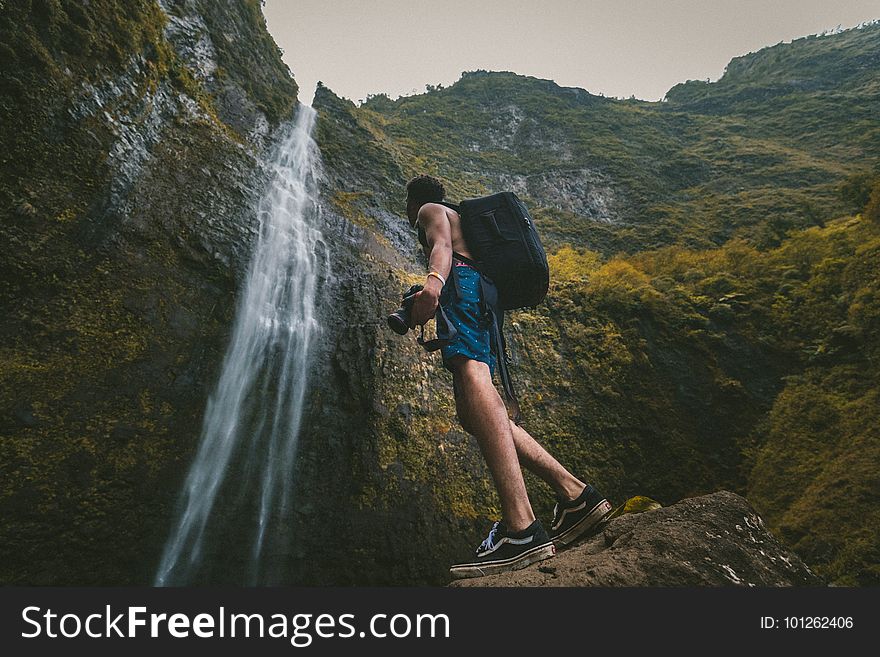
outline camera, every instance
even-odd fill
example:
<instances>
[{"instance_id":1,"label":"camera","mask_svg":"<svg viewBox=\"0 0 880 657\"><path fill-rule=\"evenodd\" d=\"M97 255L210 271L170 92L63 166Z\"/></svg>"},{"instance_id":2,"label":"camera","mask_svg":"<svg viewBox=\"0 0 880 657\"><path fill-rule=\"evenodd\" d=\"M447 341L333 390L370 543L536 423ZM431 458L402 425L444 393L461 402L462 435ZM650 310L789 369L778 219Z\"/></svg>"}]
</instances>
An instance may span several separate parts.
<instances>
[{"instance_id":1,"label":"camera","mask_svg":"<svg viewBox=\"0 0 880 657\"><path fill-rule=\"evenodd\" d=\"M387 323L391 329L400 335L404 335L408 332L409 328L410 311L416 294L422 290L424 286L418 284L410 287L403 295L402 306L387 317Z\"/></svg>"}]
</instances>

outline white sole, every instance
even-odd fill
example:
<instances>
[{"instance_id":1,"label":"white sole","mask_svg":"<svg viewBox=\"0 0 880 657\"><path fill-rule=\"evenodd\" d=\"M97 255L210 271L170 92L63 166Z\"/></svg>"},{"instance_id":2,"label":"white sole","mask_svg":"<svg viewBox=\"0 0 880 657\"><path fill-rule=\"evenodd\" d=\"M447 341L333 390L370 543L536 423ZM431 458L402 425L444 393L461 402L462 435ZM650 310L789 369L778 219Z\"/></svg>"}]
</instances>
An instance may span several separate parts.
<instances>
[{"instance_id":1,"label":"white sole","mask_svg":"<svg viewBox=\"0 0 880 657\"><path fill-rule=\"evenodd\" d=\"M479 577L518 570L537 562L553 557L556 552L555 545L551 542L540 545L520 555L508 559L478 564L467 564L455 565L450 568L450 574L456 579Z\"/></svg>"},{"instance_id":2,"label":"white sole","mask_svg":"<svg viewBox=\"0 0 880 657\"><path fill-rule=\"evenodd\" d=\"M569 544L588 531L598 525L607 514L611 512L613 506L606 500L602 500L583 518L577 523L562 533L552 539L554 544L560 546L564 546Z\"/></svg>"}]
</instances>

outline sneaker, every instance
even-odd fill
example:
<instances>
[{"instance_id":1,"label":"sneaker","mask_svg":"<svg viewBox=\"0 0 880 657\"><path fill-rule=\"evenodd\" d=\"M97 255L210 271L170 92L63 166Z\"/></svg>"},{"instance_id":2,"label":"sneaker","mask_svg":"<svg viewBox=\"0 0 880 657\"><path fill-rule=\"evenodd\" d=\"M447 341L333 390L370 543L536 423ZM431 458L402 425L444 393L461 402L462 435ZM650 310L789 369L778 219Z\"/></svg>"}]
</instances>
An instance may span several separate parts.
<instances>
[{"instance_id":1,"label":"sneaker","mask_svg":"<svg viewBox=\"0 0 880 657\"><path fill-rule=\"evenodd\" d=\"M468 562L454 565L450 568L451 575L455 578L477 577L517 570L536 562L551 558L555 553L555 547L540 522L536 519L527 529L517 532L509 532L502 522L495 522L488 536L477 549L474 559Z\"/></svg>"},{"instance_id":2,"label":"sneaker","mask_svg":"<svg viewBox=\"0 0 880 657\"><path fill-rule=\"evenodd\" d=\"M599 494L591 485L587 484L583 492L574 500L566 502L559 502L555 505L550 537L555 545L567 545L585 533L596 527L612 510L610 502Z\"/></svg>"}]
</instances>

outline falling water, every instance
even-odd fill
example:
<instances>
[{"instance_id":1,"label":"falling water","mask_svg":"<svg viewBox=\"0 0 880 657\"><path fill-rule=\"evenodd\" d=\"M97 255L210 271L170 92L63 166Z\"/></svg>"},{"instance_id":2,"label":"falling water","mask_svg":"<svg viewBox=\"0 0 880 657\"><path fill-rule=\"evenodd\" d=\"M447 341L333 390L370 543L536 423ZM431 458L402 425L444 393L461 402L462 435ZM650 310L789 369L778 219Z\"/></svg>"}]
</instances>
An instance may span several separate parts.
<instances>
[{"instance_id":1,"label":"falling water","mask_svg":"<svg viewBox=\"0 0 880 657\"><path fill-rule=\"evenodd\" d=\"M301 104L295 124L281 144L274 162L274 177L259 207L260 233L251 260L219 381L207 404L199 446L181 493L177 517L163 554L155 582L159 586L193 583L203 568L206 534L223 537L223 526L216 518L220 506L228 516L230 502L235 504L239 514L234 520L238 537L247 536L246 570L249 584L263 583L267 574L260 564L267 550L289 532L294 463L307 380L308 356L318 328L315 316L316 289L327 273L321 232L316 228L319 154L311 135L315 121L315 110ZM242 523L254 525L246 533L240 531Z\"/></svg>"}]
</instances>

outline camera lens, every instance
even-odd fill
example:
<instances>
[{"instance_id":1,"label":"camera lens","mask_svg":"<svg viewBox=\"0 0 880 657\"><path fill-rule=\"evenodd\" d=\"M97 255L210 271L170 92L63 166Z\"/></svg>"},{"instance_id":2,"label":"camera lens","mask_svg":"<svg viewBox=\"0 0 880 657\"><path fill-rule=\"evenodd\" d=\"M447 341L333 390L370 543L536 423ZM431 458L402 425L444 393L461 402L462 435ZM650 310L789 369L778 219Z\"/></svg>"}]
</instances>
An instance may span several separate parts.
<instances>
[{"instance_id":1,"label":"camera lens","mask_svg":"<svg viewBox=\"0 0 880 657\"><path fill-rule=\"evenodd\" d=\"M400 335L404 335L408 332L409 328L403 309L401 309L389 315L387 319L387 322L390 328L396 333Z\"/></svg>"}]
</instances>

